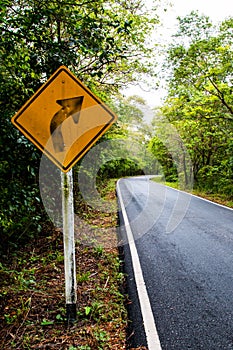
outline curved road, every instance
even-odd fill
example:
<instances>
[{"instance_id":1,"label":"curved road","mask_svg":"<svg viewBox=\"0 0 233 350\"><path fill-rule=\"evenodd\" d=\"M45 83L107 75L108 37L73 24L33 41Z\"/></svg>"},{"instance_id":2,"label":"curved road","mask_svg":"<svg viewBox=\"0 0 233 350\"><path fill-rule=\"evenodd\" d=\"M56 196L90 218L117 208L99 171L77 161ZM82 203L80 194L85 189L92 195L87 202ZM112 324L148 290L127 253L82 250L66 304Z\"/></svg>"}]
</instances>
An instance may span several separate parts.
<instances>
[{"instance_id":1,"label":"curved road","mask_svg":"<svg viewBox=\"0 0 233 350\"><path fill-rule=\"evenodd\" d=\"M165 350L219 350L228 350L233 349L233 210L227 208L177 190L152 182L146 177L120 179L117 186L118 198L121 197L120 207L124 206L129 223L127 225L120 209L120 226L119 235L123 246L129 298L129 317L131 321L129 327L129 342L131 347L136 347L141 345L148 346L144 324L147 316L143 319L138 293L132 263L126 226L130 226L136 247L161 347L154 345L150 346L149 350L161 349Z\"/></svg>"}]
</instances>

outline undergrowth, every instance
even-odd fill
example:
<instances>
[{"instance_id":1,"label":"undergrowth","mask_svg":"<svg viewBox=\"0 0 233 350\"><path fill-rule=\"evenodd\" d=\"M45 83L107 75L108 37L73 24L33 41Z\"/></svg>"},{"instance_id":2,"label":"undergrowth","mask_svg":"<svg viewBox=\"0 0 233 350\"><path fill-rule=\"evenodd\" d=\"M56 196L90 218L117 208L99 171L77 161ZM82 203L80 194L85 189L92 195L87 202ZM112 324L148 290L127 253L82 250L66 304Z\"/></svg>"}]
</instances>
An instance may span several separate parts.
<instances>
[{"instance_id":1,"label":"undergrowth","mask_svg":"<svg viewBox=\"0 0 233 350\"><path fill-rule=\"evenodd\" d=\"M96 212L87 212L86 216L89 221L86 232L94 227L98 232L92 239L92 244L84 244L83 240L77 240L76 250L77 288L78 301L77 306L77 319L74 324L67 326L65 304L64 283L63 239L61 230L49 226L45 227L39 236L29 243L16 251L9 251L1 256L0 263L0 349L4 350L19 349L44 349L89 350L126 349L126 338L127 316L125 305L125 298L121 290L125 278L121 270L121 261L115 244L101 245L98 237L108 232L109 227L111 232L110 238L115 242L114 232L116 225L116 215L101 216ZM110 194L115 185L111 185L105 192L104 196L114 198L114 193ZM90 222L94 223L92 228Z\"/></svg>"}]
</instances>

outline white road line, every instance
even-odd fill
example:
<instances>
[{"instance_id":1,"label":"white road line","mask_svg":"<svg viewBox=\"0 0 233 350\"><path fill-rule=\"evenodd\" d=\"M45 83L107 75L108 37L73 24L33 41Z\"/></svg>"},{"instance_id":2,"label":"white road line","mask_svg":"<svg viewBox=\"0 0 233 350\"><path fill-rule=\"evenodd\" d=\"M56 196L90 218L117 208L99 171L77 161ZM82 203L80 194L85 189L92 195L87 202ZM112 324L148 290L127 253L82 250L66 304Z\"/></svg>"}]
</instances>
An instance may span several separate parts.
<instances>
[{"instance_id":1,"label":"white road line","mask_svg":"<svg viewBox=\"0 0 233 350\"><path fill-rule=\"evenodd\" d=\"M124 222L131 254L132 263L134 272L137 289L141 310L144 326L147 342L148 350L162 350L152 311L152 310L143 275L133 235L129 222L127 214L124 205L120 189L119 183L121 180L117 181L117 190L118 196L122 211Z\"/></svg>"},{"instance_id":2,"label":"white road line","mask_svg":"<svg viewBox=\"0 0 233 350\"><path fill-rule=\"evenodd\" d=\"M173 190L187 194L191 196L207 202L212 204L223 208L226 209L233 211L233 208L229 207L219 203L213 201L199 196L197 195L195 195L189 192L187 192L183 190L181 190L171 187L167 185L162 185L170 189L174 189Z\"/></svg>"}]
</instances>

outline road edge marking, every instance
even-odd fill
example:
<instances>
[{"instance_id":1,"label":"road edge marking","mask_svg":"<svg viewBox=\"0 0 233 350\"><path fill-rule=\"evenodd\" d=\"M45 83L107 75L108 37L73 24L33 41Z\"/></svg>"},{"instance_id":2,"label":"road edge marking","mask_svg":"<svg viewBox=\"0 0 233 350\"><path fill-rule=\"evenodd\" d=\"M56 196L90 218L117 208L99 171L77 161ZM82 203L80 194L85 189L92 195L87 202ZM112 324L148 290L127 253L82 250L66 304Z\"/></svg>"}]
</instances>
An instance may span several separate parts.
<instances>
[{"instance_id":1,"label":"road edge marking","mask_svg":"<svg viewBox=\"0 0 233 350\"><path fill-rule=\"evenodd\" d=\"M119 183L122 180L117 180L117 195L119 200L124 221L125 225L126 232L130 249L131 257L135 279L139 301L142 315L148 348L148 350L162 350L152 310L143 275L140 262L132 232L128 218L121 194Z\"/></svg>"},{"instance_id":2,"label":"road edge marking","mask_svg":"<svg viewBox=\"0 0 233 350\"><path fill-rule=\"evenodd\" d=\"M207 202L213 204L217 206L219 206L225 209L229 209L229 210L233 211L233 208L227 206L223 204L221 204L217 202L215 202L209 199L207 199L203 197L201 197L192 193L182 190L171 187L170 186L161 184L162 185L169 188L174 190L180 192L184 193L196 198Z\"/></svg>"}]
</instances>

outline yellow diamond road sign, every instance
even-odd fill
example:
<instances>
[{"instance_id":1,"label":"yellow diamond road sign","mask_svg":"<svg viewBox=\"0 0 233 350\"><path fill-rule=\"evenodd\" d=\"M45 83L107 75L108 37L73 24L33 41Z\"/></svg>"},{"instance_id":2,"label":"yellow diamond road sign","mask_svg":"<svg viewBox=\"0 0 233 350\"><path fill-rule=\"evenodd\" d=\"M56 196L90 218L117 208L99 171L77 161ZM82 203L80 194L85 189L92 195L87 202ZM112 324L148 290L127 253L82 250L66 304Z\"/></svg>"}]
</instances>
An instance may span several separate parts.
<instances>
[{"instance_id":1,"label":"yellow diamond road sign","mask_svg":"<svg viewBox=\"0 0 233 350\"><path fill-rule=\"evenodd\" d=\"M54 162L63 172L67 172L90 148L109 128L116 120L117 116L98 98L78 79L64 66L61 66L35 94L25 104L12 119L13 124L32 142Z\"/></svg>"}]
</instances>

